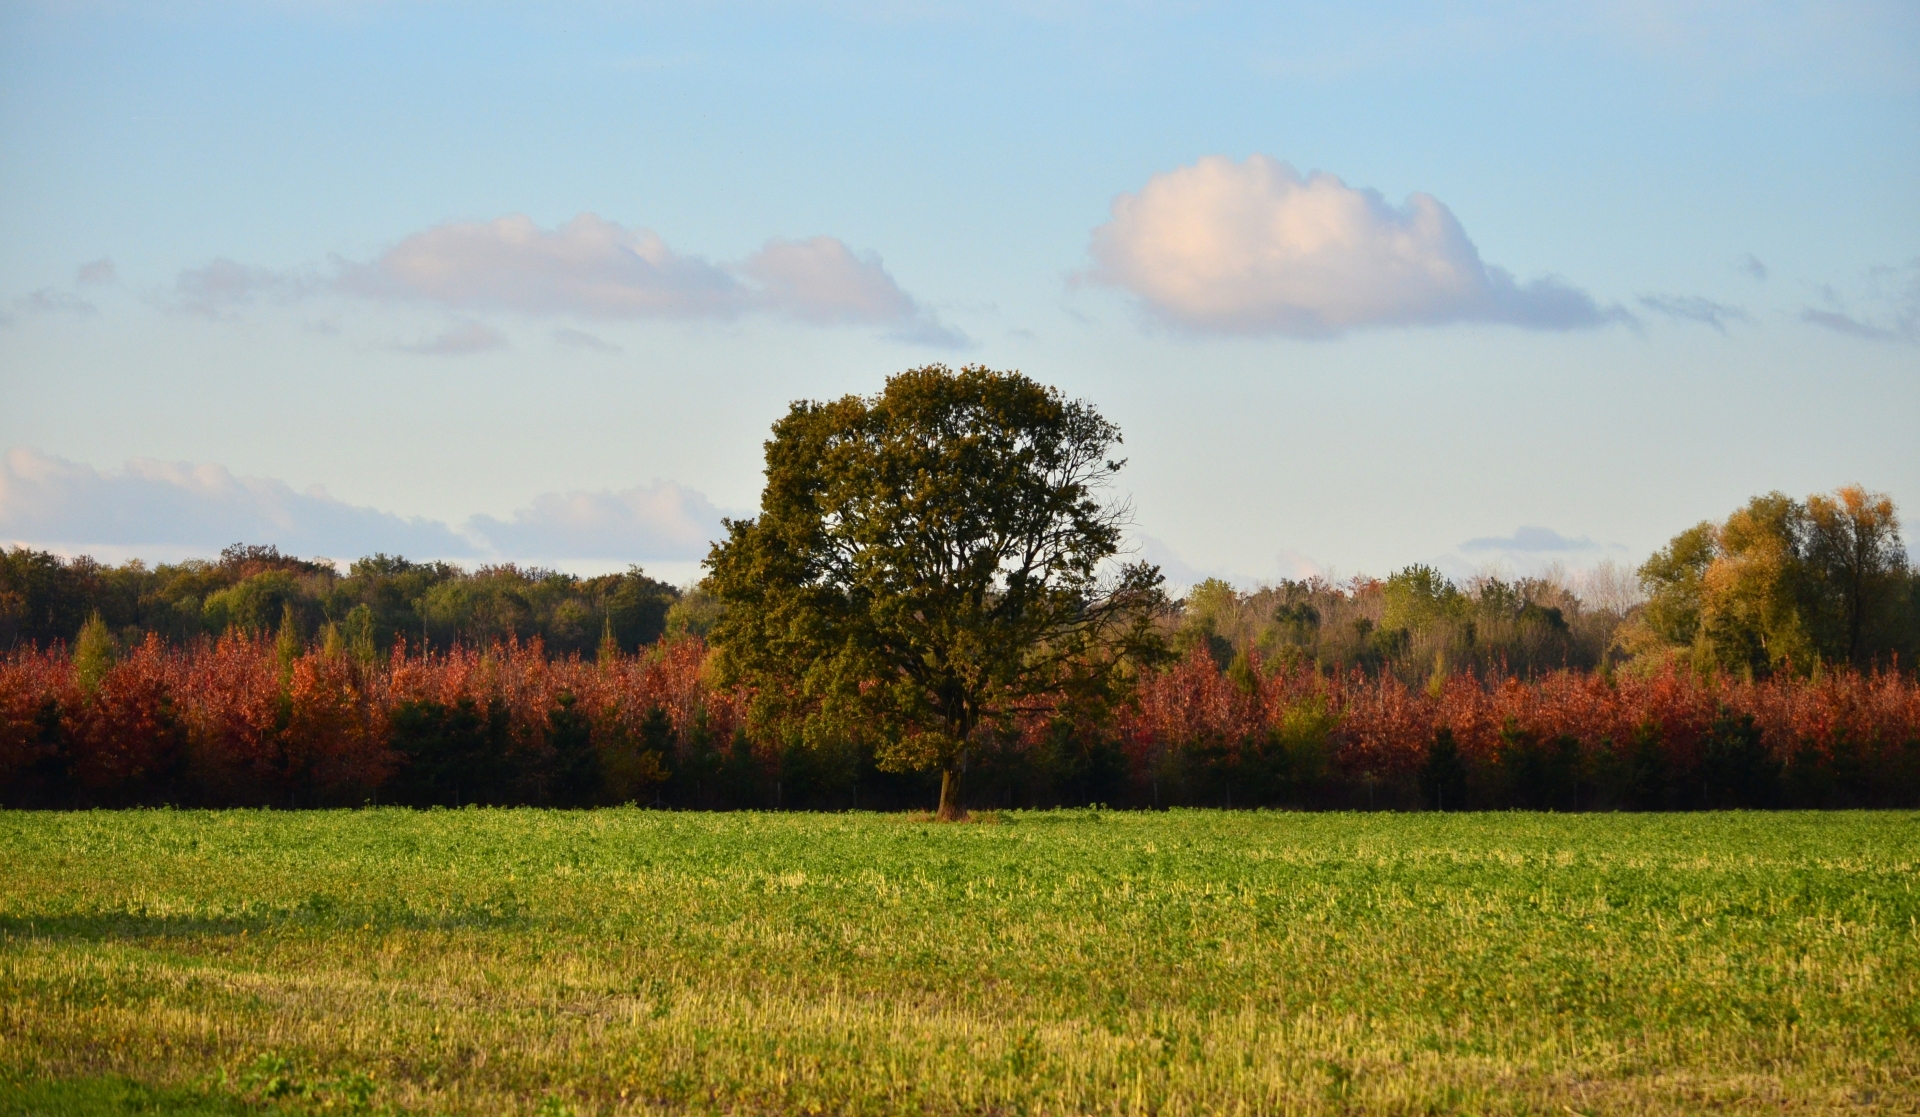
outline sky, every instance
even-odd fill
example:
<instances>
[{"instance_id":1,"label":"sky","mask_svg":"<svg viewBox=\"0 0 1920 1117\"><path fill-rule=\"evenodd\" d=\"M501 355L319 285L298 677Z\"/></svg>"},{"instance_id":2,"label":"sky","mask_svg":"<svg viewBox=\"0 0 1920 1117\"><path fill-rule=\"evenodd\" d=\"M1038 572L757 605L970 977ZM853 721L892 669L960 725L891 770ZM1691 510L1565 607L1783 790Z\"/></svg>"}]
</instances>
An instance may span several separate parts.
<instances>
[{"instance_id":1,"label":"sky","mask_svg":"<svg viewBox=\"0 0 1920 1117\"><path fill-rule=\"evenodd\" d=\"M1123 430L1135 546L1174 582L1377 574L1423 562L1458 575L1636 564L1676 532L1776 488L1797 496L1862 483L1920 517L1920 5L1892 2L1315 3L823 3L0 2L0 544L170 562L242 541L343 560L374 552L596 572L638 564L675 582L691 582L721 517L754 514L767 431L791 401L879 391L889 373L933 363L1017 369L1097 408Z\"/></svg>"}]
</instances>

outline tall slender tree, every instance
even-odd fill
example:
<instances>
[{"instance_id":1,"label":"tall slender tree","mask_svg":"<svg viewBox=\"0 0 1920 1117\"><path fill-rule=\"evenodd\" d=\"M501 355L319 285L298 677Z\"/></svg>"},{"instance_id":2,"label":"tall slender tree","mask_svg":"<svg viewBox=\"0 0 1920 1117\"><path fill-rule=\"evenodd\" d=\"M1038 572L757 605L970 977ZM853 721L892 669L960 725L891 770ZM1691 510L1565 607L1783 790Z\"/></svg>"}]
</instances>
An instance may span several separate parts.
<instances>
[{"instance_id":1,"label":"tall slender tree","mask_svg":"<svg viewBox=\"0 0 1920 1117\"><path fill-rule=\"evenodd\" d=\"M1845 486L1831 495L1811 495L1806 504L1806 553L1820 588L1823 608L1817 622L1831 655L1862 665L1872 654L1875 623L1885 615L1903 587L1907 559L1892 499L1884 494L1870 493L1859 485Z\"/></svg>"}]
</instances>

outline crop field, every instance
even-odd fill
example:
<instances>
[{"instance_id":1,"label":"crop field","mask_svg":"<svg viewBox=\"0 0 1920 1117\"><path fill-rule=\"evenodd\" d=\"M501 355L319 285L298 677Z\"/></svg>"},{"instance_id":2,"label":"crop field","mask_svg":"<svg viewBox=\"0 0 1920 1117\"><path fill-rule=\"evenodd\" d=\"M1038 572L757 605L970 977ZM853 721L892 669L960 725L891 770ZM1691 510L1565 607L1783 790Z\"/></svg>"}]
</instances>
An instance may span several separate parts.
<instances>
[{"instance_id":1,"label":"crop field","mask_svg":"<svg viewBox=\"0 0 1920 1117\"><path fill-rule=\"evenodd\" d=\"M0 826L0 1114L339 1112L344 1113L1367 1113L1920 1112L1920 813L1623 815L1038 812L978 815L971 824L939 825L904 816L380 809L336 812L4 813Z\"/></svg>"}]
</instances>

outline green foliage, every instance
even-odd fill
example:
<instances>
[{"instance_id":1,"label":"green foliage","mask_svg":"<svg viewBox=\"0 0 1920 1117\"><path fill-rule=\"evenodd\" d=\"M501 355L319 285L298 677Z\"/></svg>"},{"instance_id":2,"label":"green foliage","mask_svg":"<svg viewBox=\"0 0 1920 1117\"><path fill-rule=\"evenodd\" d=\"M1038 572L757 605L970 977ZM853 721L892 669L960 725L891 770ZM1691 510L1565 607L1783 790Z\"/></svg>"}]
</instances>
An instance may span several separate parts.
<instances>
[{"instance_id":1,"label":"green foliage","mask_svg":"<svg viewBox=\"0 0 1920 1117\"><path fill-rule=\"evenodd\" d=\"M1766 747L1753 715L1723 710L1715 720L1703 744L1700 766L1706 804L1720 808L1762 808L1774 806L1779 796L1782 764Z\"/></svg>"},{"instance_id":2,"label":"green foliage","mask_svg":"<svg viewBox=\"0 0 1920 1117\"><path fill-rule=\"evenodd\" d=\"M694 636L706 637L726 613L725 604L715 596L696 586L679 595L669 608L665 617L665 632L669 637Z\"/></svg>"},{"instance_id":3,"label":"green foliage","mask_svg":"<svg viewBox=\"0 0 1920 1117\"><path fill-rule=\"evenodd\" d=\"M1920 1106L1920 954L1913 813L1612 815L1069 811L982 813L978 825L933 827L890 816L386 809L336 812L25 812L0 814L0 997L8 1021L0 1058L0 1114L397 1112L522 1116L555 1098L578 1113L1096 1113L1216 1113L1391 1114L1909 1112ZM120 1079L98 1079L104 1052Z\"/></svg>"},{"instance_id":4,"label":"green foliage","mask_svg":"<svg viewBox=\"0 0 1920 1117\"><path fill-rule=\"evenodd\" d=\"M1496 757L1500 776L1506 783L1512 802L1526 810L1579 810L1582 759L1578 739L1566 734L1544 735L1526 730L1510 722L1501 730Z\"/></svg>"},{"instance_id":5,"label":"green foliage","mask_svg":"<svg viewBox=\"0 0 1920 1117\"><path fill-rule=\"evenodd\" d=\"M348 613L343 628L344 639L347 655L363 665L372 665L380 652L376 643L374 614L372 609L367 603L358 603Z\"/></svg>"},{"instance_id":6,"label":"green foliage","mask_svg":"<svg viewBox=\"0 0 1920 1117\"><path fill-rule=\"evenodd\" d=\"M481 705L467 698L450 705L427 701L403 701L392 714L391 741L402 765L391 785L390 797L395 801L413 806L454 806L501 801L512 783L509 712L503 701Z\"/></svg>"},{"instance_id":7,"label":"green foliage","mask_svg":"<svg viewBox=\"0 0 1920 1117\"><path fill-rule=\"evenodd\" d=\"M74 1076L53 1078L23 1075L0 1078L0 1117L259 1117L264 1109L237 1097L203 1086L160 1087L119 1077Z\"/></svg>"},{"instance_id":8,"label":"green foliage","mask_svg":"<svg viewBox=\"0 0 1920 1117\"><path fill-rule=\"evenodd\" d=\"M73 647L74 680L84 692L91 693L97 689L118 656L115 642L100 614L95 612L81 629Z\"/></svg>"},{"instance_id":9,"label":"green foliage","mask_svg":"<svg viewBox=\"0 0 1920 1117\"><path fill-rule=\"evenodd\" d=\"M202 610L206 631L217 633L232 628L251 633L269 633L284 628L283 621L291 615L303 596L301 585L289 571L270 570L246 578L232 586L209 595L203 603Z\"/></svg>"},{"instance_id":10,"label":"green foliage","mask_svg":"<svg viewBox=\"0 0 1920 1117\"><path fill-rule=\"evenodd\" d=\"M1282 715L1272 740L1284 762L1285 785L1281 790L1284 800L1298 802L1311 795L1330 774L1333 760L1333 733L1338 724L1338 718L1319 694L1289 704Z\"/></svg>"},{"instance_id":11,"label":"green foliage","mask_svg":"<svg viewBox=\"0 0 1920 1117\"><path fill-rule=\"evenodd\" d=\"M1675 536L1666 547L1658 551L1639 568L1639 576L1649 596L1641 615L1643 622L1662 640L1675 646L1691 646L1700 632L1705 572L1714 559L1717 545L1717 530L1713 524L1704 522Z\"/></svg>"},{"instance_id":12,"label":"green foliage","mask_svg":"<svg viewBox=\"0 0 1920 1117\"><path fill-rule=\"evenodd\" d=\"M192 561L150 569L137 561L116 568L19 548L0 552L0 651L24 641L43 645L74 639L84 619L95 611L127 644L137 643L145 631L179 643L227 632L277 633L290 613L302 638L337 624L347 656L370 666L402 639L443 649L455 643L484 644L496 639L541 640L553 654L595 656L604 635L614 636L609 648L630 655L661 638L680 593L634 566L627 573L588 578L503 565L468 573L446 563L417 563L382 553L356 561L342 577L330 565L283 556L274 547L229 547L218 562Z\"/></svg>"},{"instance_id":13,"label":"green foliage","mask_svg":"<svg viewBox=\"0 0 1920 1117\"><path fill-rule=\"evenodd\" d=\"M1251 658L1246 649L1241 649L1235 653L1226 670L1227 678L1241 693L1251 695L1258 693L1260 686L1258 673Z\"/></svg>"},{"instance_id":14,"label":"green foliage","mask_svg":"<svg viewBox=\"0 0 1920 1117\"><path fill-rule=\"evenodd\" d=\"M1467 801L1467 766L1450 727L1442 726L1436 729L1420 772L1420 786L1425 806L1444 811L1450 801L1454 810L1463 809Z\"/></svg>"},{"instance_id":15,"label":"green foliage","mask_svg":"<svg viewBox=\"0 0 1920 1117\"><path fill-rule=\"evenodd\" d=\"M975 736L1017 705L1044 696L1071 702L1097 702L1123 660L1158 644L1150 622L1163 601L1157 568L1129 565L1110 583L1102 580L1102 565L1119 550L1125 511L1103 503L1103 492L1122 464L1111 457L1120 433L1087 405L1073 402L1017 373L932 366L895 375L877 397L795 403L766 445L766 483L758 519L727 521L728 538L711 553L706 588L728 607L711 631L721 679L754 685L760 731L783 743L821 749L860 740L896 770L937 769L943 773L942 815L958 814L958 779Z\"/></svg>"},{"instance_id":16,"label":"green foliage","mask_svg":"<svg viewBox=\"0 0 1920 1117\"><path fill-rule=\"evenodd\" d=\"M1623 757L1621 776L1622 802L1628 809L1644 811L1658 810L1671 804L1669 781L1671 777L1658 726L1650 721L1637 727Z\"/></svg>"},{"instance_id":17,"label":"green foliage","mask_svg":"<svg viewBox=\"0 0 1920 1117\"><path fill-rule=\"evenodd\" d=\"M1180 621L1171 641L1172 649L1183 656L1195 648L1203 649L1222 670L1229 668L1236 656L1236 644L1220 631L1235 611L1239 601L1239 594L1229 582L1215 578L1208 578L1192 588L1180 604Z\"/></svg>"},{"instance_id":18,"label":"green foliage","mask_svg":"<svg viewBox=\"0 0 1920 1117\"><path fill-rule=\"evenodd\" d=\"M1566 585L1548 578L1478 579L1462 588L1429 567L1415 565L1384 580L1356 579L1339 586L1319 580L1288 581L1242 594L1224 582L1209 581L1191 591L1170 642L1182 653L1201 647L1224 669L1240 651L1257 651L1271 667L1310 662L1326 670L1359 667L1370 672L1391 671L1410 683L1468 668L1486 674L1529 676L1556 669L1603 665L1622 615L1610 609L1590 608Z\"/></svg>"},{"instance_id":19,"label":"green foliage","mask_svg":"<svg viewBox=\"0 0 1920 1117\"><path fill-rule=\"evenodd\" d=\"M625 575L607 576L589 580L583 587L587 594L576 605L586 617L594 614L587 603L597 597L603 603L600 610L614 644L622 653L631 654L659 639L667 631L667 618L679 595L671 586L648 577L639 566L632 566Z\"/></svg>"},{"instance_id":20,"label":"green foliage","mask_svg":"<svg viewBox=\"0 0 1920 1117\"><path fill-rule=\"evenodd\" d=\"M72 639L91 615L101 612L102 581L100 567L89 558L68 562L50 553L15 547L0 550L0 648L10 648L22 642L45 646Z\"/></svg>"},{"instance_id":21,"label":"green foliage","mask_svg":"<svg viewBox=\"0 0 1920 1117\"><path fill-rule=\"evenodd\" d=\"M1741 674L1761 674L1790 667L1803 672L1816 671L1821 663L1886 664L1920 649L1920 620L1906 606L1920 580L1909 570L1893 504L1889 498L1852 486L1802 502L1777 492L1756 497L1721 524L1703 523L1680 534L1639 569L1649 602L1621 643L1654 663L1683 653L1701 670L1719 669Z\"/></svg>"},{"instance_id":22,"label":"green foliage","mask_svg":"<svg viewBox=\"0 0 1920 1117\"><path fill-rule=\"evenodd\" d=\"M283 682L289 677L294 663L306 650L306 644L292 603L288 602L284 605L275 638L275 655L280 667Z\"/></svg>"},{"instance_id":23,"label":"green foliage","mask_svg":"<svg viewBox=\"0 0 1920 1117\"><path fill-rule=\"evenodd\" d=\"M1804 552L1814 581L1814 606L1809 624L1827 659L1858 664L1869 662L1878 653L1920 650L1920 632L1905 608L1912 587L1920 585L1910 570L1893 501L1883 494L1870 494L1859 486L1848 486L1830 495L1811 495L1806 503Z\"/></svg>"},{"instance_id":24,"label":"green foliage","mask_svg":"<svg viewBox=\"0 0 1920 1117\"><path fill-rule=\"evenodd\" d=\"M1431 566L1414 565L1390 575L1382 592L1381 628L1415 633L1428 631L1444 623L1465 619L1470 603L1455 585Z\"/></svg>"},{"instance_id":25,"label":"green foliage","mask_svg":"<svg viewBox=\"0 0 1920 1117\"><path fill-rule=\"evenodd\" d=\"M1238 604L1239 595L1231 584L1218 578L1207 578L1192 588L1182 603L1182 624L1209 632L1219 631L1226 617Z\"/></svg>"},{"instance_id":26,"label":"green foliage","mask_svg":"<svg viewBox=\"0 0 1920 1117\"><path fill-rule=\"evenodd\" d=\"M572 693L562 692L557 698L557 705L548 712L547 743L553 754L551 765L551 800L555 806L572 807L593 805L603 785L602 763L593 746L591 721Z\"/></svg>"}]
</instances>

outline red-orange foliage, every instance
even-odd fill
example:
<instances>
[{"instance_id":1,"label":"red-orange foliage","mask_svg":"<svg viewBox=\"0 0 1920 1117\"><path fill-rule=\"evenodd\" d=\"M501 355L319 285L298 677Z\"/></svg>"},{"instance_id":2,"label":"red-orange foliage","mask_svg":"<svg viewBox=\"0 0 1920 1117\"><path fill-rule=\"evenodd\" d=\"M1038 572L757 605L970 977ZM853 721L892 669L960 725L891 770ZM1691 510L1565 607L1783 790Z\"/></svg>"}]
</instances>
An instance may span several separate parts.
<instances>
[{"instance_id":1,"label":"red-orange foliage","mask_svg":"<svg viewBox=\"0 0 1920 1117\"><path fill-rule=\"evenodd\" d=\"M685 756L694 737L723 746L746 727L746 695L713 689L706 680L706 647L696 638L663 642L635 656L551 659L538 641L431 652L400 646L377 665L314 649L283 663L269 638L234 635L180 649L150 638L110 667L91 692L81 688L64 649L17 651L0 660L0 801L10 805L114 805L159 802L301 806L360 803L377 796L407 762L392 746L392 715L408 702L502 711L515 770L538 771L554 760L553 717L565 700L587 720L596 747L632 747L657 709L673 728L669 751ZM1306 664L1222 673L1203 651L1140 679L1114 720L1079 729L1117 744L1136 791L1176 768L1235 773L1289 734L1320 733L1330 780L1387 789L1389 802L1412 803L1437 728L1449 728L1465 764L1493 771L1512 740L1567 741L1595 765L1635 741L1654 741L1668 773L1694 772L1709 738L1728 716L1751 716L1765 749L1789 773L1821 773L1827 781L1851 779L1884 800L1905 802L1920 794L1920 682L1896 673L1832 672L1813 679L1778 676L1756 682L1670 670L1648 677L1565 671L1527 680L1458 674L1414 687L1389 674L1323 673ZM1017 747L1038 748L1065 714L1041 712L1029 719Z\"/></svg>"},{"instance_id":2,"label":"red-orange foliage","mask_svg":"<svg viewBox=\"0 0 1920 1117\"><path fill-rule=\"evenodd\" d=\"M1505 732L1543 740L1571 737L1585 754L1626 745L1637 733L1651 732L1672 771L1696 768L1703 740L1721 715L1752 715L1767 750L1785 763L1830 763L1838 753L1856 763L1878 762L1903 772L1920 762L1920 682L1897 673L1832 672L1814 681L1780 674L1760 682L1701 676L1670 668L1648 678L1566 670L1535 679L1485 678L1461 672L1424 687L1410 686L1391 674L1322 673L1307 665L1267 672L1258 668L1239 682L1218 671L1203 650L1196 650L1180 663L1142 680L1122 725L1131 756L1144 757L1156 751L1218 750L1228 765L1237 761L1238 750L1279 731L1287 712L1306 703L1319 703L1333 718L1329 741L1335 765L1344 773L1412 785L1438 728L1450 728L1461 753L1471 763L1494 764Z\"/></svg>"}]
</instances>

